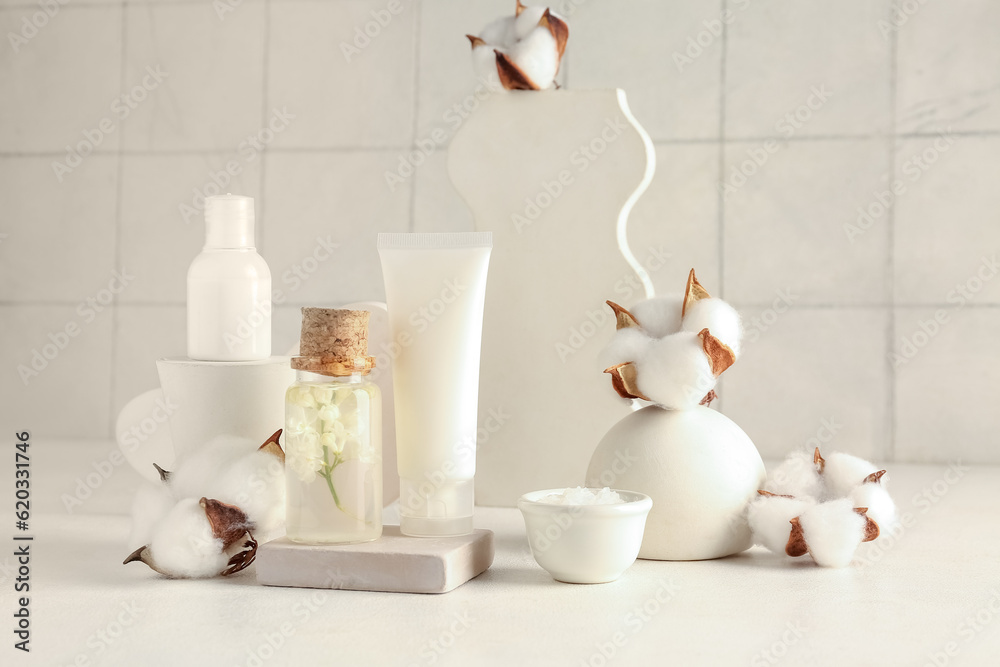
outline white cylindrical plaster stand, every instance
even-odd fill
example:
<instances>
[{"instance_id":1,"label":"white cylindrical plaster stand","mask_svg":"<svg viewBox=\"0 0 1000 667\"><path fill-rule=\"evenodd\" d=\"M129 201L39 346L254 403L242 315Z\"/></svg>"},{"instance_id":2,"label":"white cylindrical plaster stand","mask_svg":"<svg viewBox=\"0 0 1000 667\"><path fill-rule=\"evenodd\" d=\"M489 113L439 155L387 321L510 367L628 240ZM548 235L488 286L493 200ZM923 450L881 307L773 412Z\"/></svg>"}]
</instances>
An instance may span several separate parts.
<instances>
[{"instance_id":1,"label":"white cylindrical plaster stand","mask_svg":"<svg viewBox=\"0 0 1000 667\"><path fill-rule=\"evenodd\" d=\"M652 178L655 161L652 143L632 116L622 90L589 91L498 92L482 102L452 139L448 153L449 178L474 212L476 230L493 232L494 245L487 287L483 337L479 403L480 421L476 492L477 504L513 506L520 494L537 489L578 485L584 480L588 459L602 434L629 411L628 404L615 394L596 357L616 328L605 298L628 304L646 297L652 290L620 252L630 208Z\"/></svg>"},{"instance_id":2,"label":"white cylindrical plaster stand","mask_svg":"<svg viewBox=\"0 0 1000 667\"><path fill-rule=\"evenodd\" d=\"M244 437L262 443L273 433L284 426L284 395L295 376L287 357L271 357L265 360L242 362L222 362L200 361L183 358L164 358L156 362L164 397L173 410L168 418L175 456L180 457L202 446L211 439L220 435Z\"/></svg>"}]
</instances>

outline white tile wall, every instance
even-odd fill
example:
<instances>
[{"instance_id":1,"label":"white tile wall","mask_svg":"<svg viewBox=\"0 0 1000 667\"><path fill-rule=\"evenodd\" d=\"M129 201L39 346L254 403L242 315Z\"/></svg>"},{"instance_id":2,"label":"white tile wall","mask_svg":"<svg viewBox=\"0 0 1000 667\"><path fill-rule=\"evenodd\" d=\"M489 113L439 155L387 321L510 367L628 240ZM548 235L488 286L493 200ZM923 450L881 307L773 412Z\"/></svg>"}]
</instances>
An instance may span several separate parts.
<instances>
[{"instance_id":1,"label":"white tile wall","mask_svg":"<svg viewBox=\"0 0 1000 667\"><path fill-rule=\"evenodd\" d=\"M614 3L568 0L554 7L569 18L572 34L561 80L568 88L621 87L657 146L657 177L634 210L629 238L641 260L653 249L670 257L652 276L660 291L677 290L692 265L707 286L740 306L753 342L722 383L723 407L770 457L820 436L824 418L840 426L829 444L875 457L943 461L951 458L1000 463L1000 450L994 446L1000 282L992 280L992 257L1000 248L1000 52L998 3L981 0L917 3L919 10L902 16L890 0L847 0L828 4L787 0L622 0ZM4 422L17 418L41 435L109 437L116 410L131 396L156 384L154 358L184 352L184 272L202 240L199 196L216 188L258 197L258 243L284 299L275 311L275 352L283 352L298 338L298 307L382 297L374 235L378 230L470 230L473 218L447 180L447 145L442 145L394 192L384 176L435 127L454 130L444 113L475 86L464 36L513 6L509 1L410 0L382 27L369 24L389 4L383 0L247 0L221 16L211 3L93 0L64 6L25 42L0 44L0 344ZM17 370L72 322L80 330L26 386ZM26 0L0 0L0 35L19 34L38 6ZM89 136L97 147L60 180L52 167ZM303 280L293 273L327 235L337 248ZM367 28L373 36L348 62L342 48ZM135 278L117 295L104 288L120 268ZM150 66L168 74L140 90ZM89 322L88 297L106 302ZM743 168L743 179L732 193L721 190ZM778 146L759 163L747 164L767 145ZM926 334L939 309L947 322ZM939 131L954 137L943 151ZM290 117L274 126L276 108ZM225 183L227 162L239 171ZM885 199L897 179L902 192ZM891 354L913 352L900 364Z\"/></svg>"}]
</instances>

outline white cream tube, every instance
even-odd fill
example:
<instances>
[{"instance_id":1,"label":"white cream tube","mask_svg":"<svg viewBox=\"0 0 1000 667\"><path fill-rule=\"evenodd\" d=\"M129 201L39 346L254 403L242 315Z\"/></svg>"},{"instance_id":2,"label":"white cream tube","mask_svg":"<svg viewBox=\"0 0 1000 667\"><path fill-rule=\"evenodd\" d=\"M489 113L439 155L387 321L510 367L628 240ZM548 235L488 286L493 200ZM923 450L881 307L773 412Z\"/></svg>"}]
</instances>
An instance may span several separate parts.
<instances>
[{"instance_id":1,"label":"white cream tube","mask_svg":"<svg viewBox=\"0 0 1000 667\"><path fill-rule=\"evenodd\" d=\"M492 245L492 234L486 233L410 233L379 234L378 239L393 345L393 380L398 471L400 475L400 532L413 536L447 536L468 534L473 531L474 485L480 358L483 315L488 266Z\"/></svg>"}]
</instances>

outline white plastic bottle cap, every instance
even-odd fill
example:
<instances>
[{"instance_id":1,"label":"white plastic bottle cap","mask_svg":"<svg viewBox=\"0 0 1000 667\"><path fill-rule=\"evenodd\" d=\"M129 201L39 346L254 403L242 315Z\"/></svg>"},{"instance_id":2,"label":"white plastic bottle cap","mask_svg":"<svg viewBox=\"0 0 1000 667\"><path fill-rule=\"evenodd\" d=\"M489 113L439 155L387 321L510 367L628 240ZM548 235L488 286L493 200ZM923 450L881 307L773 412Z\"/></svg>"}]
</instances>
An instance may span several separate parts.
<instances>
[{"instance_id":1,"label":"white plastic bottle cap","mask_svg":"<svg viewBox=\"0 0 1000 667\"><path fill-rule=\"evenodd\" d=\"M433 479L433 475L423 481L400 478L400 530L404 535L418 537L437 537L466 535L473 532L474 494L474 480L455 480Z\"/></svg>"},{"instance_id":2,"label":"white plastic bottle cap","mask_svg":"<svg viewBox=\"0 0 1000 667\"><path fill-rule=\"evenodd\" d=\"M207 197L205 201L206 236L205 249L255 248L254 227L255 222L253 197L227 194Z\"/></svg>"}]
</instances>

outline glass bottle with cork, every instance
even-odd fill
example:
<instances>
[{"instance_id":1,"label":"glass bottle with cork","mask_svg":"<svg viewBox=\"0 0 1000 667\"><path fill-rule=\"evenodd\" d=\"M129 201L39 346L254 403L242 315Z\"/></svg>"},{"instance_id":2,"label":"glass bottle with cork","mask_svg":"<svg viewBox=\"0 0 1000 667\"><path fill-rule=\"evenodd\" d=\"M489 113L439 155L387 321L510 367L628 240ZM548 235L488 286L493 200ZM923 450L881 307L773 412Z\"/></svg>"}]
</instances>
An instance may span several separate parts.
<instances>
[{"instance_id":1,"label":"glass bottle with cork","mask_svg":"<svg viewBox=\"0 0 1000 667\"><path fill-rule=\"evenodd\" d=\"M346 544L379 539L382 531L382 505L381 396L378 387L367 377L375 365L375 358L368 355L367 343L369 311L303 307L299 356L292 358L291 365L297 372L296 380L286 392L285 426L287 499L286 504L286 534L291 541L313 544Z\"/></svg>"}]
</instances>

